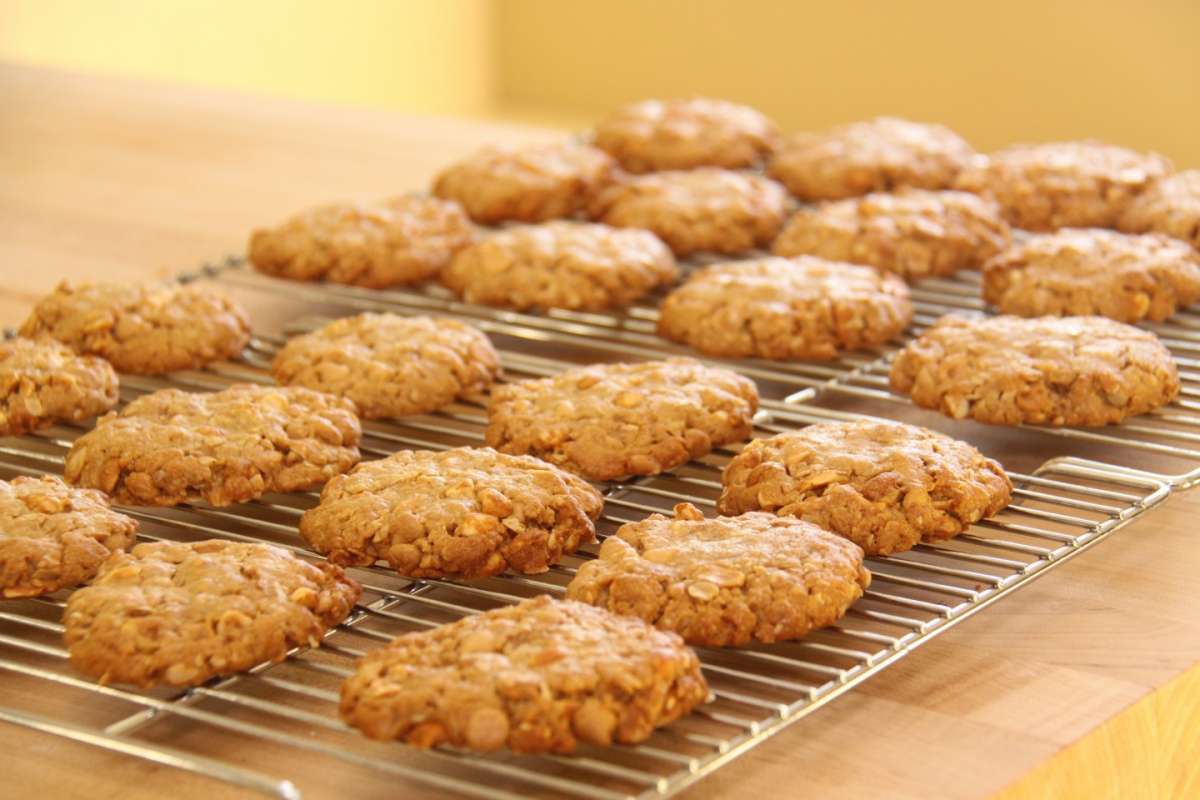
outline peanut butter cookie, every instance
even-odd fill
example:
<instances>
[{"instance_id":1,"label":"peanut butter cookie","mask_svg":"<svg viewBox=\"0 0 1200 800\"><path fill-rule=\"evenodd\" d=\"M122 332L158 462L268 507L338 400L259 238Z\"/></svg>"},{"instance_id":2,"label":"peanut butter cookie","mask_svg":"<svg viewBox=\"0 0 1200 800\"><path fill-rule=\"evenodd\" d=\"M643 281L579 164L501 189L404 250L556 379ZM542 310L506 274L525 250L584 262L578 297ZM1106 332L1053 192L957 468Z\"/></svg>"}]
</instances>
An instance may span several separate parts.
<instances>
[{"instance_id":1,"label":"peanut butter cookie","mask_svg":"<svg viewBox=\"0 0 1200 800\"><path fill-rule=\"evenodd\" d=\"M358 462L361 430L353 402L303 388L265 387L241 384L216 393L189 393L169 388L143 396L100 419L93 430L77 439L66 456L64 476L72 484L100 489L124 505L170 506L201 499L217 507L248 501L270 492L287 492L313 489Z\"/></svg>"},{"instance_id":2,"label":"peanut butter cookie","mask_svg":"<svg viewBox=\"0 0 1200 800\"><path fill-rule=\"evenodd\" d=\"M1154 182L1131 202L1117 224L1121 230L1132 233L1158 232L1187 242L1193 247L1200 251L1200 170L1189 170L1165 177Z\"/></svg>"},{"instance_id":3,"label":"peanut butter cookie","mask_svg":"<svg viewBox=\"0 0 1200 800\"><path fill-rule=\"evenodd\" d=\"M487 752L506 747L517 753L572 753L580 742L601 746L638 743L707 700L708 689L695 654L676 634L657 630L638 619L613 614L584 604L541 596L514 605L466 617L432 630L406 634L364 657L341 688L341 717L372 739L400 740L423 749L443 744Z\"/></svg>"},{"instance_id":4,"label":"peanut butter cookie","mask_svg":"<svg viewBox=\"0 0 1200 800\"><path fill-rule=\"evenodd\" d=\"M98 357L77 355L68 347L52 339L14 338L0 341L0 436L17 436L61 422L79 422L109 411L118 401L118 379L111 365Z\"/></svg>"}]
</instances>

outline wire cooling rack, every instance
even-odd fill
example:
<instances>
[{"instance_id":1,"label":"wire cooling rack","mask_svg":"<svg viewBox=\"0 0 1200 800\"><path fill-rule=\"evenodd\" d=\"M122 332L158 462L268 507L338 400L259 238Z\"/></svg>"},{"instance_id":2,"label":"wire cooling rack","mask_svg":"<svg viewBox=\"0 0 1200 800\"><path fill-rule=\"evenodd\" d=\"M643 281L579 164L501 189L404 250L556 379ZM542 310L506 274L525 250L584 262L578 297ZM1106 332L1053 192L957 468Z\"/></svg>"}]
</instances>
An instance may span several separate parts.
<instances>
[{"instance_id":1,"label":"wire cooling rack","mask_svg":"<svg viewBox=\"0 0 1200 800\"><path fill-rule=\"evenodd\" d=\"M60 621L65 595L0 604L0 719L287 799L379 779L437 796L643 798L673 795L893 663L920 645L1095 544L1196 479L1200 450L1194 450L1195 338L1193 320L1185 316L1161 328L1185 370L1185 397L1155 418L1096 431L1026 431L1004 462L1016 487L1012 506L951 540L868 561L875 581L840 623L795 642L735 649L698 648L714 700L635 747L583 748L574 756L477 755L446 748L429 751L366 740L338 720L337 689L359 655L397 636L540 593L560 594L581 562L595 556L592 544L541 576L504 575L480 581L406 580L380 567L350 571L366 588L355 613L314 648L297 648L286 660L185 691L102 686L71 672L62 646ZM542 317L465 305L436 290L382 291L282 282L247 271L233 258L182 279L213 280L277 308L275 327L266 323L240 360L158 378L122 377L122 401L166 386L211 391L239 381L270 382L265 369L285 336L355 311L437 312L470 320L492 335L510 380L553 374L575 363L653 358L686 351L653 336L654 310L648 303L621 315L555 312ZM887 351L820 365L743 361L732 366L757 381L764 398L754 432L758 437L823 421L861 417L864 408L896 418L913 412L911 405L886 391ZM274 543L311 558L295 534L299 515L316 502L316 494L292 494L223 509L195 506L123 509L140 520L142 539L194 540L214 537ZM737 449L722 449L663 475L601 485L607 502L598 533L688 500L712 514L722 468ZM364 458L406 449L480 445L486 416L479 402L462 402L431 415L365 424ZM0 476L61 472L65 450L83 429L61 425L24 438L0 440ZM920 284L915 332L944 310L979 311L969 277ZM1153 474L1137 465L1147 455L1169 459L1175 473ZM1012 433L969 423L967 439ZM292 775L278 765L303 763L306 768Z\"/></svg>"}]
</instances>

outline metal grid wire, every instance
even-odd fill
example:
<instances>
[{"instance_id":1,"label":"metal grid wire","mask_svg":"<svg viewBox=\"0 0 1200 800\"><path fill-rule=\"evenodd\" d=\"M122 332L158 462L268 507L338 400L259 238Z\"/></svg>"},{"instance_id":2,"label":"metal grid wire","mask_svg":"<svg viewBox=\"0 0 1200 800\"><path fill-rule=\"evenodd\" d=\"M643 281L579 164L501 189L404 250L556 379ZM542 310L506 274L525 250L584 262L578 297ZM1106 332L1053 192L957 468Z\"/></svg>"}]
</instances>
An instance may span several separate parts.
<instances>
[{"instance_id":1,"label":"metal grid wire","mask_svg":"<svg viewBox=\"0 0 1200 800\"><path fill-rule=\"evenodd\" d=\"M735 649L698 648L714 700L635 747L583 748L574 756L474 755L446 748L429 751L366 740L336 718L337 689L359 655L397 636L540 593L561 594L580 563L595 556L598 545L590 545L541 576L504 575L480 581L406 580L381 567L350 571L366 588L360 605L318 648L297 648L286 660L185 691L101 687L71 672L61 643L63 594L0 604L0 719L283 797L299 797L297 787L275 770L289 755L327 766L342 787L367 774L401 780L435 793L480 797L659 797L678 792L974 613L1107 537L1193 479L1156 475L1064 454L1024 472L1009 470L1016 488L1012 506L954 539L884 558L868 558L873 585L840 623L795 642ZM539 317L467 306L434 291L382 292L278 282L239 268L232 262L184 279L210 278L289 302L290 334L356 310L435 311L469 319L492 334L510 380L551 374L580 361L652 358L683 351L652 336L654 309L643 305L622 316L558 312ZM825 398L887 397L877 378L886 372L886 356L867 355L824 365L738 362L738 370L756 379L764 396L755 436L862 415L818 403ZM225 510L201 506L122 509L140 520L142 540L223 538L274 543L309 558L294 531L300 514L316 502L316 494L273 495ZM621 524L689 500L712 514L722 468L736 449L723 449L664 475L602 485L607 504L597 531L603 539ZM431 415L364 424L364 457L379 457L403 448L440 448L481 444L485 417L482 405L464 401ZM159 378L122 377L122 400L168 386L197 390L219 389L236 381L270 382L264 370L283 337L259 335L241 360ZM19 439L0 440L0 475L60 473L66 448L83 429L61 426ZM928 282L917 291L922 326L938 312L938 297L950 308L972 308L965 280ZM1149 434L1127 425L1100 442L1117 457L1152 444ZM1154 429L1194 410L1186 399L1153 424ZM1171 347L1187 352L1195 340L1181 334ZM47 685L54 684L62 702L48 703ZM296 315L296 301L314 303Z\"/></svg>"}]
</instances>

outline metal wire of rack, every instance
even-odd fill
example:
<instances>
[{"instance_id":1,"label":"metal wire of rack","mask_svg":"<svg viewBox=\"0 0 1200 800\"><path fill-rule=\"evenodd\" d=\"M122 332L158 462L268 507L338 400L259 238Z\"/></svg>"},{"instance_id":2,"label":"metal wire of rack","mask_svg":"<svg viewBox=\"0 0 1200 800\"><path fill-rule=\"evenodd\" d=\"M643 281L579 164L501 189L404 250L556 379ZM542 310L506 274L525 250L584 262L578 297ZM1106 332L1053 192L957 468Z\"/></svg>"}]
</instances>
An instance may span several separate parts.
<instances>
[{"instance_id":1,"label":"metal wire of rack","mask_svg":"<svg viewBox=\"0 0 1200 800\"><path fill-rule=\"evenodd\" d=\"M286 660L185 691L100 686L71 673L61 641L62 595L0 604L0 719L284 798L299 797L298 787L273 769L287 753L329 765L344 786L358 775L385 776L434 793L479 797L650 798L675 794L1002 597L1093 546L1196 479L1200 451L1189 471L1167 476L1065 454L1022 472L1009 468L1016 489L1012 506L955 538L885 558L870 558L873 585L840 623L795 642L735 649L698 649L714 700L635 747L584 748L574 756L476 755L445 748L429 751L365 740L336 718L337 688L360 654L406 631L419 630L539 593L560 594L581 562L596 556L593 544L540 576L504 575L482 581L406 580L383 568L353 570L366 592L352 616L315 648L297 648ZM309 328L329 317L366 309L444 313L470 319L493 335L510 379L552 374L576 362L660 357L686 351L653 337L653 309L643 305L622 316L560 312L539 316L466 306L435 290L382 292L281 282L251 273L232 261L184 278L210 279L287 301L291 328ZM897 399L879 387L887 353L820 365L738 362L738 370L756 379L765 399L756 421L756 437L861 412L823 405L822 400ZM123 509L140 520L143 540L217 538L271 542L310 558L294 532L299 515L316 501L316 494L274 495L224 510L200 505ZM687 500L711 513L733 447L661 475L605 485L601 538L623 523ZM430 415L366 424L363 452L370 459L404 448L439 448L481 444L485 415L480 402L462 402ZM163 377L122 379L122 400L167 386L198 390L218 389L237 381L270 381L265 369L283 337L259 335L241 360ZM60 472L65 451L82 429L61 426L19 439L0 440L0 475ZM962 280L925 282L917 291L920 326L945 308L974 311ZM1118 458L1157 442L1140 427L1165 428L1194 410L1187 396L1152 426L1131 426L1098 443ZM47 705L45 689L52 684L63 693L62 705ZM1180 334L1171 347L1190 353L1197 339ZM1194 452L1180 443L1178 456L1186 468Z\"/></svg>"}]
</instances>

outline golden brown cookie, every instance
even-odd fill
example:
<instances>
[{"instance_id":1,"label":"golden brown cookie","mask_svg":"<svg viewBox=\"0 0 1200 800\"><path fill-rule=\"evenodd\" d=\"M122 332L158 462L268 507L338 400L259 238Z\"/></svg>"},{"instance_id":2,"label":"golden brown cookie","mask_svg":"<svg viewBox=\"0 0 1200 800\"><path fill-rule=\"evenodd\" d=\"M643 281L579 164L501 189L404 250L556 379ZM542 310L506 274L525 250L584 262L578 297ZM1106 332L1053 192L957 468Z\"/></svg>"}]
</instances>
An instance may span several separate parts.
<instances>
[{"instance_id":1,"label":"golden brown cookie","mask_svg":"<svg viewBox=\"0 0 1200 800\"><path fill-rule=\"evenodd\" d=\"M1161 234L1129 235L1101 229L1063 229L1051 234L1033 235L1011 246L984 264L982 296L1002 312L1027 317L1047 315L1098 315L1130 323L1146 319L1159 321L1200 300L1200 255L1185 243Z\"/></svg>"},{"instance_id":2,"label":"golden brown cookie","mask_svg":"<svg viewBox=\"0 0 1200 800\"><path fill-rule=\"evenodd\" d=\"M483 752L507 748L516 753L573 753L580 743L603 746L638 743L707 700L708 691L696 654L673 633L657 630L638 619L617 615L584 604L541 596L514 605L477 614L431 630L406 634L361 659L355 672L342 686L340 711L343 719L373 739L400 740L423 749L443 744Z\"/></svg>"},{"instance_id":3,"label":"golden brown cookie","mask_svg":"<svg viewBox=\"0 0 1200 800\"><path fill-rule=\"evenodd\" d=\"M771 247L774 253L785 256L812 255L828 259L869 265L899 275L910 281L952 274L960 269L977 267L1009 243L1009 229L994 202L966 192L902 189L892 194L880 193L803 208L794 215Z\"/></svg>"},{"instance_id":4,"label":"golden brown cookie","mask_svg":"<svg viewBox=\"0 0 1200 800\"><path fill-rule=\"evenodd\" d=\"M1200 170L1189 170L1162 178L1154 182L1131 202L1119 220L1118 226L1121 230L1132 233L1156 232L1181 239L1200 251Z\"/></svg>"},{"instance_id":5,"label":"golden brown cookie","mask_svg":"<svg viewBox=\"0 0 1200 800\"><path fill-rule=\"evenodd\" d=\"M994 515L1010 503L1012 486L1001 466L966 443L920 427L883 420L822 423L751 442L725 467L718 509L729 516L758 510L798 517L851 540L870 555L884 555L907 550L922 541L936 541L954 537L979 520Z\"/></svg>"},{"instance_id":6,"label":"golden brown cookie","mask_svg":"<svg viewBox=\"0 0 1200 800\"><path fill-rule=\"evenodd\" d=\"M601 364L567 370L553 377L500 385L493 391L488 411L487 444L505 453L533 455L594 480L609 480L629 475L653 475L709 453L713 447L745 439L750 433L758 399L754 382L729 370L705 366L688 357L633 364Z\"/></svg>"},{"instance_id":7,"label":"golden brown cookie","mask_svg":"<svg viewBox=\"0 0 1200 800\"><path fill-rule=\"evenodd\" d=\"M294 337L275 355L271 372L280 384L305 387L354 400L363 419L395 417L432 412L462 398L486 392L500 372L499 358L484 332L454 319L367 312L335 321L311 333Z\"/></svg>"},{"instance_id":8,"label":"golden brown cookie","mask_svg":"<svg viewBox=\"0 0 1200 800\"><path fill-rule=\"evenodd\" d=\"M672 252L652 233L641 230L614 228L606 225L569 222L555 222L534 226L514 227L493 234L460 252L442 274L442 282L467 302L519 309L549 309L600 310L625 306L658 287L675 282L678 272Z\"/></svg>"},{"instance_id":9,"label":"golden brown cookie","mask_svg":"<svg viewBox=\"0 0 1200 800\"><path fill-rule=\"evenodd\" d=\"M18 338L0 340L0 436L17 436L61 422L79 422L109 411L118 401L118 379L111 365L98 357L77 355L68 347L50 338L30 339Z\"/></svg>"},{"instance_id":10,"label":"golden brown cookie","mask_svg":"<svg viewBox=\"0 0 1200 800\"><path fill-rule=\"evenodd\" d=\"M1064 227L1114 227L1131 202L1154 181L1171 172L1171 163L1157 154L1145 154L1091 140L1012 146L979 160L959 176L956 188L988 195L997 200L1011 225L1031 231L1049 231Z\"/></svg>"},{"instance_id":11,"label":"golden brown cookie","mask_svg":"<svg viewBox=\"0 0 1200 800\"><path fill-rule=\"evenodd\" d=\"M823 133L800 133L783 142L767 170L771 176L785 185L792 194L803 200L835 200L906 186L930 189L948 188L974 155L972 148L960 137L944 126L912 122L898 118L882 117L840 126Z\"/></svg>"},{"instance_id":12,"label":"golden brown cookie","mask_svg":"<svg viewBox=\"0 0 1200 800\"><path fill-rule=\"evenodd\" d=\"M343 203L320 206L291 217L277 226L254 230L248 244L248 260L257 270L270 275L300 281L324 281L374 288L413 284L435 277L457 251L474 240L474 229L459 204L437 198L407 195L368 204Z\"/></svg>"},{"instance_id":13,"label":"golden brown cookie","mask_svg":"<svg viewBox=\"0 0 1200 800\"><path fill-rule=\"evenodd\" d=\"M269 492L312 490L359 461L360 427L353 402L299 387L285 388L239 384L216 393L189 393L169 388L143 396L100 419L93 430L77 439L66 456L64 476L72 484L100 489L124 505L170 506L202 498L215 507L249 501Z\"/></svg>"},{"instance_id":14,"label":"golden brown cookie","mask_svg":"<svg viewBox=\"0 0 1200 800\"><path fill-rule=\"evenodd\" d=\"M91 579L109 556L133 546L138 525L136 520L111 510L109 499L100 491L68 487L59 477L46 475L38 477L23 476L0 482L0 595L6 598L35 597L76 586Z\"/></svg>"},{"instance_id":15,"label":"golden brown cookie","mask_svg":"<svg viewBox=\"0 0 1200 800\"><path fill-rule=\"evenodd\" d=\"M844 351L878 346L899 334L911 320L913 312L908 288L902 280L869 267L803 256L792 259L776 257L716 264L695 272L684 285L671 292L660 307L658 334L692 346L706 354L730 357L758 357L783 360L798 359L831 360Z\"/></svg>"},{"instance_id":16,"label":"golden brown cookie","mask_svg":"<svg viewBox=\"0 0 1200 800\"><path fill-rule=\"evenodd\" d=\"M334 564L305 562L281 548L264 544L211 540L188 543L174 542L143 543L105 562L93 584L70 595L64 615L64 637L73 667L103 683L129 683L144 687L160 685L196 686L216 676L244 671L264 662L282 661L293 647L319 645L326 631L347 618L362 588Z\"/></svg>"},{"instance_id":17,"label":"golden brown cookie","mask_svg":"<svg viewBox=\"0 0 1200 800\"><path fill-rule=\"evenodd\" d=\"M569 141L550 144L486 148L444 170L436 176L431 190L435 196L459 202L474 221L485 224L507 221L537 222L573 216L584 209L592 196L613 178L616 163L608 154L591 146Z\"/></svg>"},{"instance_id":18,"label":"golden brown cookie","mask_svg":"<svg viewBox=\"0 0 1200 800\"><path fill-rule=\"evenodd\" d=\"M756 167L778 146L779 133L775 124L757 109L723 100L706 98L646 100L622 107L597 125L593 133L594 144L614 156L625 170L635 173L712 166L734 169Z\"/></svg>"},{"instance_id":19,"label":"golden brown cookie","mask_svg":"<svg viewBox=\"0 0 1200 800\"><path fill-rule=\"evenodd\" d=\"M536 458L503 454L489 448L463 448L441 452L401 451L383 459L364 463L325 484L319 504L302 515L299 530L305 541L337 564L367 566L383 560L403 576L485 578L508 569L527 574L541 573L583 544L595 539L594 522L603 507L602 495L584 480Z\"/></svg>"},{"instance_id":20,"label":"golden brown cookie","mask_svg":"<svg viewBox=\"0 0 1200 800\"><path fill-rule=\"evenodd\" d=\"M66 344L81 355L96 355L110 362L118 371L133 374L154 374L202 367L209 363L239 355L250 339L250 327L246 313L222 292L202 284L145 284L73 283L64 281L50 294L38 302L20 330L20 335L31 338L48 336Z\"/></svg>"},{"instance_id":21,"label":"golden brown cookie","mask_svg":"<svg viewBox=\"0 0 1200 800\"><path fill-rule=\"evenodd\" d=\"M659 628L678 632L688 643L715 647L744 645L754 641L768 643L799 638L813 630L836 623L870 583L870 574L863 564L863 551L855 544L800 519L755 512L706 520L695 506L683 502L675 507L674 519L657 513L639 522L627 523L605 540L597 559L583 563L568 587L567 597L617 613L637 617Z\"/></svg>"},{"instance_id":22,"label":"golden brown cookie","mask_svg":"<svg viewBox=\"0 0 1200 800\"><path fill-rule=\"evenodd\" d=\"M647 229L659 237L680 257L700 251L735 254L766 246L779 232L789 207L786 191L779 184L758 175L715 168L700 168L695 170L661 172L632 177L611 186L597 195L591 206L593 219L615 226Z\"/></svg>"},{"instance_id":23,"label":"golden brown cookie","mask_svg":"<svg viewBox=\"0 0 1200 800\"><path fill-rule=\"evenodd\" d=\"M1101 317L1020 317L964 318L947 315L895 356L890 375L892 389L910 396L918 406L935 409L956 419L971 418L984 423L1011 425L1025 423L1052 425L1102 426L1155 409L1173 400L1181 387L1173 357L1153 333Z\"/></svg>"}]
</instances>

